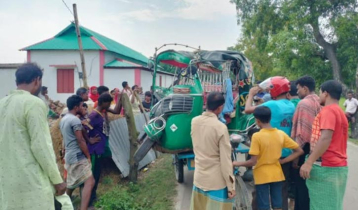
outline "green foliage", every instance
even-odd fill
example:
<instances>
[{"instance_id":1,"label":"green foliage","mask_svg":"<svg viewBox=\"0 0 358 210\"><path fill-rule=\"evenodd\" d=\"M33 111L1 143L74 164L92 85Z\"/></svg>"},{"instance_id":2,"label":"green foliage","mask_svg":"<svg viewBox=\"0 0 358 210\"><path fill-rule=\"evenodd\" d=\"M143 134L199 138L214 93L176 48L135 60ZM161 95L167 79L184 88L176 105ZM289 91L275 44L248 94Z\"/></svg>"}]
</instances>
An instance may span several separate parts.
<instances>
[{"instance_id":1,"label":"green foliage","mask_svg":"<svg viewBox=\"0 0 358 210\"><path fill-rule=\"evenodd\" d=\"M98 207L104 210L141 210L143 209L137 201L136 203L136 197L134 196L129 192L125 189L120 187L116 187L101 197L99 201L96 203L96 207Z\"/></svg>"},{"instance_id":2,"label":"green foliage","mask_svg":"<svg viewBox=\"0 0 358 210\"><path fill-rule=\"evenodd\" d=\"M172 159L171 155L163 155L163 157L157 160L155 166L150 168L149 171L144 174L144 178L139 180L137 184L131 182L122 184L110 190L100 197L98 202L96 203L96 207L103 210L163 210L170 209L173 204L173 198L176 194L176 183L173 166L172 165Z\"/></svg>"},{"instance_id":3,"label":"green foliage","mask_svg":"<svg viewBox=\"0 0 358 210\"><path fill-rule=\"evenodd\" d=\"M341 41L337 43L337 48L338 56L340 63L345 64L342 67L342 74L343 78L345 78L347 85L351 86L351 89L353 89L352 87L355 83L355 75L358 62L358 14L354 13L348 15L344 18L338 18L334 23L337 34L340 38Z\"/></svg>"},{"instance_id":4,"label":"green foliage","mask_svg":"<svg viewBox=\"0 0 358 210\"><path fill-rule=\"evenodd\" d=\"M263 80L268 77L278 75L286 76L292 79L308 74L312 76L320 83L333 77L331 61L328 59L326 50L319 43L317 39L317 33L322 35L327 44L332 44L334 47L334 51L341 67L341 72L344 84L352 85L355 81L355 72L358 62L358 21L357 14L358 2L355 0L318 0L314 1L310 0L255 0L251 1L243 0L231 0L236 5L238 12L238 23L243 25L243 33L241 38L236 46L228 48L241 51L252 61L255 73L258 80ZM315 30L319 26L320 30Z\"/></svg>"},{"instance_id":5,"label":"green foliage","mask_svg":"<svg viewBox=\"0 0 358 210\"><path fill-rule=\"evenodd\" d=\"M103 184L108 185L112 185L113 183L113 179L109 177L104 177L102 183Z\"/></svg>"}]
</instances>

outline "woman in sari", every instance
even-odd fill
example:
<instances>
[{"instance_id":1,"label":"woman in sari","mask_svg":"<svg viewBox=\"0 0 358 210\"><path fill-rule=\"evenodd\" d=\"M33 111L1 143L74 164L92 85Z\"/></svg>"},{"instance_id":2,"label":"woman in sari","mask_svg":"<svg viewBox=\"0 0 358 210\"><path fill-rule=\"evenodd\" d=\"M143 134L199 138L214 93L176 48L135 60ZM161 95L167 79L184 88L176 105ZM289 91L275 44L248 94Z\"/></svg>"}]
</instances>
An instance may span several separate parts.
<instances>
[{"instance_id":1,"label":"woman in sari","mask_svg":"<svg viewBox=\"0 0 358 210\"><path fill-rule=\"evenodd\" d=\"M93 102L97 102L99 97L99 95L97 91L97 87L96 86L92 86L90 89L89 94L89 99L90 97Z\"/></svg>"}]
</instances>

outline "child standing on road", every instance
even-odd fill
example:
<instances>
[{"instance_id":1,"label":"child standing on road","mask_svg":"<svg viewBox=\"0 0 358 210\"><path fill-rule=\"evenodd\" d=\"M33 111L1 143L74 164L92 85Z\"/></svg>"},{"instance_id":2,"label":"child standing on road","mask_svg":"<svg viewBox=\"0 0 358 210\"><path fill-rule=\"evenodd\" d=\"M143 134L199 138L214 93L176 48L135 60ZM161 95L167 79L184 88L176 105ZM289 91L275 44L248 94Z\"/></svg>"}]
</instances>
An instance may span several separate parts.
<instances>
[{"instance_id":1,"label":"child standing on road","mask_svg":"<svg viewBox=\"0 0 358 210\"><path fill-rule=\"evenodd\" d=\"M271 205L273 209L282 209L282 184L285 179L284 175L282 171L281 164L289 162L303 154L303 150L286 134L282 131L271 127L270 123L271 117L271 112L269 108L265 106L259 106L254 111L254 115L257 125L262 129L253 135L249 154L252 156L250 160L243 162L233 162L234 166L239 166L250 167L255 166L253 171L257 200L258 210L265 210L270 209L270 197L271 199ZM283 159L280 159L283 147L295 150L291 155Z\"/></svg>"}]
</instances>

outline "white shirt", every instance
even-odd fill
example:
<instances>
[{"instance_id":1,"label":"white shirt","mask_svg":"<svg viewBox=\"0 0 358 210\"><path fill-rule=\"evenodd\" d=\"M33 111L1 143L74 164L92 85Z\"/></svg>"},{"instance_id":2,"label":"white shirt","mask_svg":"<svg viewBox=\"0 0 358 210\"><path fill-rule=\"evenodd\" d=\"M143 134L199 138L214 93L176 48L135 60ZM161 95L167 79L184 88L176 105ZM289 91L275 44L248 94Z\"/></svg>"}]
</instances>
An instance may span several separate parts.
<instances>
[{"instance_id":1,"label":"white shirt","mask_svg":"<svg viewBox=\"0 0 358 210\"><path fill-rule=\"evenodd\" d=\"M358 100L354 98L350 99L352 100L347 99L344 103L344 105L346 108L346 112L351 113L349 114L354 114L356 112L358 105Z\"/></svg>"},{"instance_id":2,"label":"white shirt","mask_svg":"<svg viewBox=\"0 0 358 210\"><path fill-rule=\"evenodd\" d=\"M132 107L133 114L140 114L141 112L139 107L140 103L137 99L138 98L135 98L133 103L131 103ZM132 97L134 97L133 93L130 97L130 102L132 99Z\"/></svg>"}]
</instances>

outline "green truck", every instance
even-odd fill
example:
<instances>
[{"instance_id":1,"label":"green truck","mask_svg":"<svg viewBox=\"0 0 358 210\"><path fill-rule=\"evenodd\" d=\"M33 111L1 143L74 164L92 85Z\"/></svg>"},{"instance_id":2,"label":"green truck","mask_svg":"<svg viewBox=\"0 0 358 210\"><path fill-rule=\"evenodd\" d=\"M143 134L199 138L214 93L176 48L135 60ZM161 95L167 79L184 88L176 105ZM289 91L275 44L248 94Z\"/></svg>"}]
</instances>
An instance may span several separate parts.
<instances>
[{"instance_id":1,"label":"green truck","mask_svg":"<svg viewBox=\"0 0 358 210\"><path fill-rule=\"evenodd\" d=\"M238 153L248 153L248 148L241 143L246 140L248 129L254 126L254 117L243 113L248 92L254 81L254 74L251 63L242 53L233 51L206 51L197 49L191 52L183 51L165 50L155 55L151 64L154 69L152 90L153 94L153 101L158 101L152 107L150 115L151 120L145 125L144 132L140 138L142 142L135 155L135 159L138 163L147 153L152 148L163 153L168 153L173 154L173 162L177 180L181 184L184 180L184 167L186 164L189 170L194 170L195 166L193 148L191 136L191 120L205 111L206 101L206 97L209 93L214 91L223 93L226 98L232 98L229 101L232 106L228 108L221 118L224 124L226 124L230 134L236 134L240 140L231 142L233 147L232 160L236 159ZM173 67L174 71L174 75L173 84L168 88L156 86L156 73L165 65ZM236 200L237 206L246 206L245 209L250 209L247 190L244 183L241 178L236 168L235 173L237 180L237 190L241 191L239 196Z\"/></svg>"}]
</instances>

